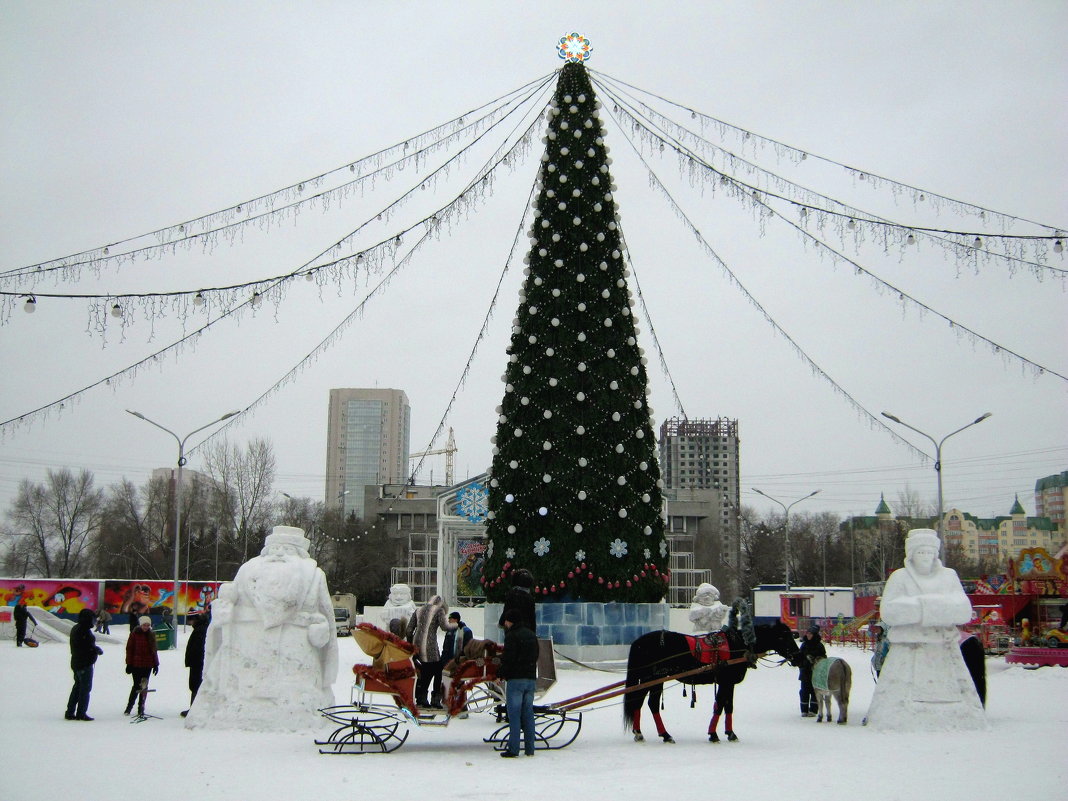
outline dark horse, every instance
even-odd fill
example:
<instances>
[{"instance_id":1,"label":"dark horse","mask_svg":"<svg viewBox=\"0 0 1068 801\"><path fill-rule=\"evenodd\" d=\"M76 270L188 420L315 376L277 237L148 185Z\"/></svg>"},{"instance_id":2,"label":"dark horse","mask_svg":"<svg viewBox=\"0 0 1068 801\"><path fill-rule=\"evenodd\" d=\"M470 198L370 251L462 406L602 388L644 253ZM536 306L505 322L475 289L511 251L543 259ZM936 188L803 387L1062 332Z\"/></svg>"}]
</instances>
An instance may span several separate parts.
<instances>
[{"instance_id":1,"label":"dark horse","mask_svg":"<svg viewBox=\"0 0 1068 801\"><path fill-rule=\"evenodd\" d=\"M757 657L773 650L793 665L799 654L799 649L788 627L779 620L775 624L754 626L755 643L747 649L741 631L732 628L727 631L727 647L720 654L712 654L708 670L678 679L686 684L717 684L714 711L708 729L709 741L719 742L716 730L721 714L725 714L725 733L730 742L738 739L733 729L733 699L735 685L741 682ZM692 636L670 631L659 631L643 635L632 643L629 653L626 686L631 687L653 680L700 668L706 664L706 660L699 660L691 650ZM624 694L624 727L629 726L637 742L643 740L640 725L641 705L646 696L659 736L666 742L675 742L664 726L659 709L664 684L656 685Z\"/></svg>"}]
</instances>

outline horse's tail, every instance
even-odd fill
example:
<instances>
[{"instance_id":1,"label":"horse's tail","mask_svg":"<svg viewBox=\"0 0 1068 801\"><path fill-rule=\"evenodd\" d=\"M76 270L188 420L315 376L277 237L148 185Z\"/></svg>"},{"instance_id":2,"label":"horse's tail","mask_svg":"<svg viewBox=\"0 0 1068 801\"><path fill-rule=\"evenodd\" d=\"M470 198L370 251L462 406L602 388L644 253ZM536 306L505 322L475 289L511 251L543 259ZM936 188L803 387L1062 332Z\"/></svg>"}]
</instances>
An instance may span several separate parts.
<instances>
[{"instance_id":1,"label":"horse's tail","mask_svg":"<svg viewBox=\"0 0 1068 801\"><path fill-rule=\"evenodd\" d=\"M843 659L839 659L843 669L842 686L841 694L842 702L848 704L851 688L852 671L848 662Z\"/></svg>"},{"instance_id":2,"label":"horse's tail","mask_svg":"<svg viewBox=\"0 0 1068 801\"><path fill-rule=\"evenodd\" d=\"M646 634L632 642L628 655L626 682L626 687L635 686L643 681L642 670L647 667L644 652L644 640L651 635ZM631 731L634 712L640 708L647 691L636 691L623 694L622 715L622 722L625 731Z\"/></svg>"}]
</instances>

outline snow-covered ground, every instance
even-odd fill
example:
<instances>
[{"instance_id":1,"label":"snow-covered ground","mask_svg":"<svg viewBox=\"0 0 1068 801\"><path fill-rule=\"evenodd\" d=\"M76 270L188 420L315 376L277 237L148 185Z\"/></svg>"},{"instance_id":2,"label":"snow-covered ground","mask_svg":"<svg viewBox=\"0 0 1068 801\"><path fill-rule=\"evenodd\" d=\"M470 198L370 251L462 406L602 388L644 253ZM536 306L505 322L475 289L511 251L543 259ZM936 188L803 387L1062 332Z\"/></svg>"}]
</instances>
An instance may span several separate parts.
<instances>
[{"instance_id":1,"label":"snow-covered ground","mask_svg":"<svg viewBox=\"0 0 1068 801\"><path fill-rule=\"evenodd\" d=\"M488 714L453 721L446 729L415 729L403 747L389 755L321 756L311 735L186 730L178 713L188 705L187 676L181 651L164 652L147 709L162 718L133 725L122 713L128 690L122 645L105 643L97 668L89 712L95 722L67 722L62 717L71 682L67 645L57 642L20 650L9 640L0 643L0 714L7 736L0 753L0 796L6 801L29 801L46 798L102 799L129 796L152 799L363 799L427 797L436 801L516 798L768 799L963 800L994 798L1068 798L1068 669L1028 670L989 658L989 732L903 735L874 732L860 725L874 689L865 651L833 647L830 652L850 660L855 674L849 725L820 724L798 716L796 669L761 666L737 690L735 724L740 742L708 744L705 732L712 705L711 689L699 689L696 710L674 685L665 693L665 721L678 743L634 743L622 728L618 704L587 711L579 738L567 749L539 753L532 759L501 760L482 740L495 726ZM560 659L560 680L545 700L563 699L618 680L616 674L567 667ZM351 638L342 638L336 699L347 700L353 662L366 661ZM646 714L646 735L655 731Z\"/></svg>"}]
</instances>

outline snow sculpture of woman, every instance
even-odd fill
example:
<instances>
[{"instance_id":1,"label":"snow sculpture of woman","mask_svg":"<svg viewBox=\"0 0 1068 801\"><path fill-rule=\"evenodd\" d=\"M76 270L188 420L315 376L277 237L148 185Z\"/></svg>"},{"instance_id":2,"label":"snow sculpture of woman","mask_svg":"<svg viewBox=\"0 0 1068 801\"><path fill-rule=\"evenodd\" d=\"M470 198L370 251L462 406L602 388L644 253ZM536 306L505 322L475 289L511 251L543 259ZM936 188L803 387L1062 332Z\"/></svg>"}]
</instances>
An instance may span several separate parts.
<instances>
[{"instance_id":1,"label":"snow sculpture of woman","mask_svg":"<svg viewBox=\"0 0 1068 801\"><path fill-rule=\"evenodd\" d=\"M960 652L957 626L968 622L972 615L972 608L955 571L942 566L938 556L940 542L937 532L929 529L916 529L909 532L905 545L905 566L892 573L885 586L880 606L880 615L890 627L888 637L891 644L880 674L866 719L869 725L884 730L915 731L983 729L987 727L983 708Z\"/></svg>"},{"instance_id":2,"label":"snow sculpture of woman","mask_svg":"<svg viewBox=\"0 0 1068 801\"><path fill-rule=\"evenodd\" d=\"M313 728L319 723L318 709L334 704L332 686L337 677L338 657L331 600L324 573L309 556L307 539L300 528L276 526L266 540L261 554L242 565L232 583L223 586L212 606L212 624L206 645L205 680L186 719L186 727L239 728L254 730L300 730Z\"/></svg>"},{"instance_id":3,"label":"snow sculpture of woman","mask_svg":"<svg viewBox=\"0 0 1068 801\"><path fill-rule=\"evenodd\" d=\"M689 618L695 632L704 633L719 631L723 627L731 608L719 601L720 595L719 590L714 586L708 583L701 583L697 589L689 613Z\"/></svg>"}]
</instances>

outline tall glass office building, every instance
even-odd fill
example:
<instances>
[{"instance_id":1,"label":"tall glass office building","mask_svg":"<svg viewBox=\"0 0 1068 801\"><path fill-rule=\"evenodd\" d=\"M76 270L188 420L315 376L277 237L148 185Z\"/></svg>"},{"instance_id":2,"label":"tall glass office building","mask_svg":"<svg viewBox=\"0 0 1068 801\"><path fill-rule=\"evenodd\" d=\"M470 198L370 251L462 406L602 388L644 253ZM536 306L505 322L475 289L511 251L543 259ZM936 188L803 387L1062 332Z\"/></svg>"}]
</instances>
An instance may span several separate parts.
<instances>
[{"instance_id":1,"label":"tall glass office building","mask_svg":"<svg viewBox=\"0 0 1068 801\"><path fill-rule=\"evenodd\" d=\"M351 513L363 518L365 487L369 485L402 484L407 478L410 434L410 408L406 394L402 390L388 389L341 388L330 390L327 441L326 503L329 508L340 508L347 517Z\"/></svg>"}]
</instances>

